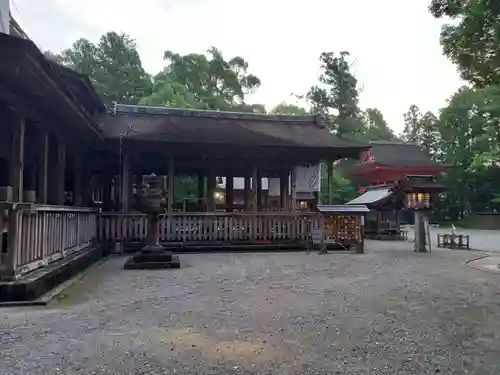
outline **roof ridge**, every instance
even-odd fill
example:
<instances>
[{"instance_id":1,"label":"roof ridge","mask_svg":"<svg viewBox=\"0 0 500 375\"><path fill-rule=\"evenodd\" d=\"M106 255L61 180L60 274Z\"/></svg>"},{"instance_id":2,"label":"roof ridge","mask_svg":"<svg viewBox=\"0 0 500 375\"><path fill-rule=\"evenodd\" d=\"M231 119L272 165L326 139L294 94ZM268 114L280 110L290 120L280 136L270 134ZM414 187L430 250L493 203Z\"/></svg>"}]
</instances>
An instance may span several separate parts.
<instances>
[{"instance_id":1,"label":"roof ridge","mask_svg":"<svg viewBox=\"0 0 500 375\"><path fill-rule=\"evenodd\" d=\"M398 141L378 140L371 140L367 143L372 144L391 145L400 145L415 146L419 147L421 146L416 143L412 142Z\"/></svg>"},{"instance_id":2,"label":"roof ridge","mask_svg":"<svg viewBox=\"0 0 500 375\"><path fill-rule=\"evenodd\" d=\"M208 110L181 108L170 108L158 106L140 105L131 105L114 103L112 111L112 115L121 114L154 115L175 116L218 118L248 120L272 121L283 122L294 122L313 123L322 128L326 127L324 120L321 116L315 115L289 115L267 114L244 112L223 111L213 110Z\"/></svg>"}]
</instances>

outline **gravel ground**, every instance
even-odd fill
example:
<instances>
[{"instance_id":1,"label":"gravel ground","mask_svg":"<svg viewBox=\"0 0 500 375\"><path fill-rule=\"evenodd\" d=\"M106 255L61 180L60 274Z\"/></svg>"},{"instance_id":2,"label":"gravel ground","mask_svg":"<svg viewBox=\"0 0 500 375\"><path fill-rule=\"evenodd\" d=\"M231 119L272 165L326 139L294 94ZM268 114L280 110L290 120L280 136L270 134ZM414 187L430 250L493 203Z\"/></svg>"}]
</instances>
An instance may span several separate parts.
<instances>
[{"instance_id":1,"label":"gravel ground","mask_svg":"<svg viewBox=\"0 0 500 375\"><path fill-rule=\"evenodd\" d=\"M125 271L121 268L126 258L116 257L92 269L84 279L73 286L57 301L45 308L13 308L0 310L0 374L110 374L387 374L500 374L500 276L463 267L463 262L481 254L475 252L436 250L428 254L413 253L409 243L367 242L369 251L365 255L346 254L319 255L314 253L181 255L185 268L173 271Z\"/></svg>"}]
</instances>

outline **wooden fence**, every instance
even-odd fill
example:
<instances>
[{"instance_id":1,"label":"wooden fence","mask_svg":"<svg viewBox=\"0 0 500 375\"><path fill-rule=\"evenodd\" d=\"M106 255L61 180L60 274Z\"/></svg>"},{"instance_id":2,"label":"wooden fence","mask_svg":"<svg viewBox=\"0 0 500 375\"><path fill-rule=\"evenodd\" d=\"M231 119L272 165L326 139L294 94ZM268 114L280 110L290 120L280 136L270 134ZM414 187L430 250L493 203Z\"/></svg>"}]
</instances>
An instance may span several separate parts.
<instances>
[{"instance_id":1,"label":"wooden fence","mask_svg":"<svg viewBox=\"0 0 500 375\"><path fill-rule=\"evenodd\" d=\"M96 210L85 208L54 206L42 206L27 204L4 204L0 209L2 213L0 221L0 229L2 229L4 241L0 248L0 276L5 279L11 279L65 257L79 250L87 248L96 240L97 234Z\"/></svg>"},{"instance_id":2,"label":"wooden fence","mask_svg":"<svg viewBox=\"0 0 500 375\"><path fill-rule=\"evenodd\" d=\"M234 242L291 241L298 240L303 241L308 240L311 226L318 226L319 218L315 213L298 214L286 213L261 213L257 214L243 213L177 213L169 215L160 215L159 232L161 242L210 242L221 241ZM104 213L98 216L98 238L100 242L105 242L121 240L126 241L141 241L146 237L147 217L143 214Z\"/></svg>"}]
</instances>

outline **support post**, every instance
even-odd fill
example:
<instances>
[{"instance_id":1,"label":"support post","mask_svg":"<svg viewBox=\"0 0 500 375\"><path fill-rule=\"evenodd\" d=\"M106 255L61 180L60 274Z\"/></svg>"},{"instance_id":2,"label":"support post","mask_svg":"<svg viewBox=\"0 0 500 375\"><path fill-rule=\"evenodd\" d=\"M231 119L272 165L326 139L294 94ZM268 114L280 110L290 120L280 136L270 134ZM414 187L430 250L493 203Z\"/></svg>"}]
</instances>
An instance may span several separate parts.
<instances>
[{"instance_id":1,"label":"support post","mask_svg":"<svg viewBox=\"0 0 500 375\"><path fill-rule=\"evenodd\" d=\"M58 139L57 142L57 154L56 177L56 205L64 205L65 199L65 181L66 159L66 147L62 140Z\"/></svg>"},{"instance_id":2,"label":"support post","mask_svg":"<svg viewBox=\"0 0 500 375\"><path fill-rule=\"evenodd\" d=\"M121 185L120 194L121 203L121 207L122 212L128 212L129 208L129 202L130 180L131 179L130 172L130 158L128 154L122 154L122 168L120 181Z\"/></svg>"},{"instance_id":3,"label":"support post","mask_svg":"<svg viewBox=\"0 0 500 375\"><path fill-rule=\"evenodd\" d=\"M262 177L259 171L258 170L257 177L257 191L256 195L257 207L257 211L261 211L262 209Z\"/></svg>"},{"instance_id":4,"label":"support post","mask_svg":"<svg viewBox=\"0 0 500 375\"><path fill-rule=\"evenodd\" d=\"M167 211L169 215L173 212L174 202L174 183L175 173L174 156L170 155L168 159L168 184Z\"/></svg>"},{"instance_id":5,"label":"support post","mask_svg":"<svg viewBox=\"0 0 500 375\"><path fill-rule=\"evenodd\" d=\"M226 212L233 212L234 210L234 176L230 175L226 177L226 189L225 194Z\"/></svg>"},{"instance_id":6,"label":"support post","mask_svg":"<svg viewBox=\"0 0 500 375\"><path fill-rule=\"evenodd\" d=\"M207 184L207 201L208 205L207 210L209 212L215 212L216 210L215 192L216 186L216 177L214 172L211 168L208 173Z\"/></svg>"},{"instance_id":7,"label":"support post","mask_svg":"<svg viewBox=\"0 0 500 375\"><path fill-rule=\"evenodd\" d=\"M258 184L258 168L254 167L252 175L252 179L251 204L251 211L254 212L258 212L257 196Z\"/></svg>"},{"instance_id":8,"label":"support post","mask_svg":"<svg viewBox=\"0 0 500 375\"><path fill-rule=\"evenodd\" d=\"M280 176L280 207L281 211L285 211L287 206L288 186L288 175L286 172L282 172Z\"/></svg>"},{"instance_id":9,"label":"support post","mask_svg":"<svg viewBox=\"0 0 500 375\"><path fill-rule=\"evenodd\" d=\"M102 196L102 206L104 211L111 211L112 209L111 193L112 185L112 178L110 173L108 172L104 174L99 176L99 182L103 192L99 192L99 196L103 195Z\"/></svg>"},{"instance_id":10,"label":"support post","mask_svg":"<svg viewBox=\"0 0 500 375\"><path fill-rule=\"evenodd\" d=\"M333 196L332 188L333 188L332 184L333 176L333 164L331 160L327 160L327 190L328 194L327 195L328 199L327 204L332 204Z\"/></svg>"},{"instance_id":11,"label":"support post","mask_svg":"<svg viewBox=\"0 0 500 375\"><path fill-rule=\"evenodd\" d=\"M13 196L13 201L20 202L23 200L23 192L24 188L23 183L24 163L25 155L24 149L25 141L25 119L17 116L17 123L15 127L12 142L12 155L10 175L10 185L12 186Z\"/></svg>"},{"instance_id":12,"label":"support post","mask_svg":"<svg viewBox=\"0 0 500 375\"><path fill-rule=\"evenodd\" d=\"M251 191L251 186L250 177L246 176L244 178L244 208L247 213L250 209Z\"/></svg>"},{"instance_id":13,"label":"support post","mask_svg":"<svg viewBox=\"0 0 500 375\"><path fill-rule=\"evenodd\" d=\"M48 171L49 149L49 138L47 132L41 132L39 140L37 167L37 202L40 204L47 204L47 191Z\"/></svg>"},{"instance_id":14,"label":"support post","mask_svg":"<svg viewBox=\"0 0 500 375\"><path fill-rule=\"evenodd\" d=\"M197 179L197 195L199 207L200 211L204 211L205 201L205 178L203 174L198 174Z\"/></svg>"},{"instance_id":15,"label":"support post","mask_svg":"<svg viewBox=\"0 0 500 375\"><path fill-rule=\"evenodd\" d=\"M82 168L80 155L76 154L74 157L74 161L73 190L73 205L79 207L83 206L82 175Z\"/></svg>"},{"instance_id":16,"label":"support post","mask_svg":"<svg viewBox=\"0 0 500 375\"><path fill-rule=\"evenodd\" d=\"M296 191L296 173L295 168L293 168L291 174L291 211L295 213L296 211L297 196Z\"/></svg>"}]
</instances>

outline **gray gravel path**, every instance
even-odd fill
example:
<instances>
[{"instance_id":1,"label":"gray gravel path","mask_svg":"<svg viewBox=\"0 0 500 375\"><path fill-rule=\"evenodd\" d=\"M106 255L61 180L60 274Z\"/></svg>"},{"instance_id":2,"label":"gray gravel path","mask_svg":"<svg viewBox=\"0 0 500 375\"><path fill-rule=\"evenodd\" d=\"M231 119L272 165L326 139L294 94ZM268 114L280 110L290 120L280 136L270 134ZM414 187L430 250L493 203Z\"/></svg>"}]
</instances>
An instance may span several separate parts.
<instances>
[{"instance_id":1,"label":"gray gravel path","mask_svg":"<svg viewBox=\"0 0 500 375\"><path fill-rule=\"evenodd\" d=\"M116 257L96 268L68 291L68 295L46 308L0 309L0 374L181 374L482 374L500 374L500 276L463 267L463 262L480 254L473 252L441 250L426 254L413 253L408 243L368 242L368 253L364 255L346 254L319 255L314 253L185 255L180 257L188 267L177 271L125 271L121 269L125 258Z\"/></svg>"}]
</instances>

